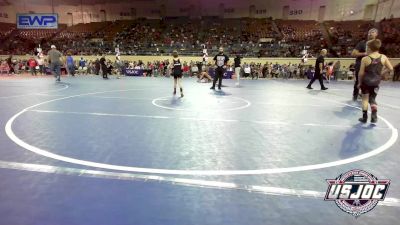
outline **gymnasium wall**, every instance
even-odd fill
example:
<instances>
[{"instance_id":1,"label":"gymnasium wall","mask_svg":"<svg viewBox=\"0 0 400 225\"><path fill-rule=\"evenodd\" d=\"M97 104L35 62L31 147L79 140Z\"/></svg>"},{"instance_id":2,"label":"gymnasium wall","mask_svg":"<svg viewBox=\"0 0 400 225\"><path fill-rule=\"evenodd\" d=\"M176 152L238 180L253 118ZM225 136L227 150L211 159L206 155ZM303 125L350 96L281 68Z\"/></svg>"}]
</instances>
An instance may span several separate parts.
<instances>
[{"instance_id":1,"label":"gymnasium wall","mask_svg":"<svg viewBox=\"0 0 400 225\"><path fill-rule=\"evenodd\" d=\"M71 24L71 17L66 13L72 13L74 24L82 23L97 22L104 20L104 16L101 12L103 9L106 13L105 19L109 21L124 19L131 19L139 17L158 18L162 15L169 16L190 16L194 18L201 16L222 16L228 18L252 17L259 18L273 17L275 19L279 19L326 20L373 20L376 16L377 21L391 16L400 17L400 1L396 0L379 0L379 8L376 7L378 0L292 0L281 0L277 1L255 0L244 1L240 0L134 0L130 1L126 0L118 3L112 1L100 0L82 0L83 6L80 0L39 0L35 1L21 0L8 1L11 5L6 4L0 0L0 22L16 23L16 13L27 13L31 11L37 13L45 13L54 12L59 14L60 23ZM288 6L285 14L283 7ZM325 10L321 10L320 6L325 6ZM1 16L6 13L7 17Z\"/></svg>"}]
</instances>

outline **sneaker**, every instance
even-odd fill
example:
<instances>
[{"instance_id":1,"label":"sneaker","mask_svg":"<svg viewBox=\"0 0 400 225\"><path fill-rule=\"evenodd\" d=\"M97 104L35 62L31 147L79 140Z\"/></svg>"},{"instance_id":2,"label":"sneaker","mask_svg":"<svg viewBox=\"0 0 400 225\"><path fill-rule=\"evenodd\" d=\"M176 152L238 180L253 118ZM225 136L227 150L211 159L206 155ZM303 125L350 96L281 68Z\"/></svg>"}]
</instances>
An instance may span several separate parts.
<instances>
[{"instance_id":1,"label":"sneaker","mask_svg":"<svg viewBox=\"0 0 400 225\"><path fill-rule=\"evenodd\" d=\"M367 121L367 117L361 117L363 118L359 118L359 121L363 123L366 123ZM372 119L371 118L371 120L372 120Z\"/></svg>"},{"instance_id":2,"label":"sneaker","mask_svg":"<svg viewBox=\"0 0 400 225\"><path fill-rule=\"evenodd\" d=\"M308 89L314 89L310 86L305 87Z\"/></svg>"},{"instance_id":3,"label":"sneaker","mask_svg":"<svg viewBox=\"0 0 400 225\"><path fill-rule=\"evenodd\" d=\"M215 87L212 87L209 89L214 90L215 90Z\"/></svg>"},{"instance_id":4,"label":"sneaker","mask_svg":"<svg viewBox=\"0 0 400 225\"><path fill-rule=\"evenodd\" d=\"M321 90L327 90L329 88L323 87L322 86Z\"/></svg>"}]
</instances>

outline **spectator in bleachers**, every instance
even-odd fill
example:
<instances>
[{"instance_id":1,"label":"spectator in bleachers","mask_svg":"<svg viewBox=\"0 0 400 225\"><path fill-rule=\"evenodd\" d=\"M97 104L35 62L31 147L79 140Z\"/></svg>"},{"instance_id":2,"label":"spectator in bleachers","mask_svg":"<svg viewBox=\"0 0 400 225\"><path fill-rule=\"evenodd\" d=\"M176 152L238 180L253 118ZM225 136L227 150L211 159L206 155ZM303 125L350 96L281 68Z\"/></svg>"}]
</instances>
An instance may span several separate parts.
<instances>
[{"instance_id":1,"label":"spectator in bleachers","mask_svg":"<svg viewBox=\"0 0 400 225\"><path fill-rule=\"evenodd\" d=\"M121 74L122 74L123 70L123 65L124 67L122 60L121 62L121 57L118 55L117 55L115 60L114 67L116 70L117 76L118 74L117 78L119 79ZM150 74L151 76L151 73Z\"/></svg>"},{"instance_id":2,"label":"spectator in bleachers","mask_svg":"<svg viewBox=\"0 0 400 225\"><path fill-rule=\"evenodd\" d=\"M400 75L400 63L398 63L394 68L393 82L394 81L399 81Z\"/></svg>"},{"instance_id":3,"label":"spectator in bleachers","mask_svg":"<svg viewBox=\"0 0 400 225\"><path fill-rule=\"evenodd\" d=\"M86 60L82 59L84 58L82 56L80 60L79 59L78 67L78 71L79 75L83 75L88 73L88 69L86 65Z\"/></svg>"},{"instance_id":4,"label":"spectator in bleachers","mask_svg":"<svg viewBox=\"0 0 400 225\"><path fill-rule=\"evenodd\" d=\"M94 66L94 71L95 75L99 75L99 74L101 67L100 60L97 58L93 64Z\"/></svg>"},{"instance_id":5,"label":"spectator in bleachers","mask_svg":"<svg viewBox=\"0 0 400 225\"><path fill-rule=\"evenodd\" d=\"M245 63L244 64L243 66L244 70L244 77L247 78L249 77L251 73L251 69L249 64Z\"/></svg>"},{"instance_id":6,"label":"spectator in bleachers","mask_svg":"<svg viewBox=\"0 0 400 225\"><path fill-rule=\"evenodd\" d=\"M335 80L338 80L340 78L341 74L340 67L341 69L341 64L339 60L338 60L334 63L333 70Z\"/></svg>"},{"instance_id":7,"label":"spectator in bleachers","mask_svg":"<svg viewBox=\"0 0 400 225\"><path fill-rule=\"evenodd\" d=\"M27 63L29 68L29 70L32 76L37 75L36 66L38 65L36 60L35 60L33 56L31 56Z\"/></svg>"},{"instance_id":8,"label":"spectator in bleachers","mask_svg":"<svg viewBox=\"0 0 400 225\"><path fill-rule=\"evenodd\" d=\"M2 61L4 60L0 60L0 75L5 74L10 74L10 69L8 64L6 60Z\"/></svg>"},{"instance_id":9,"label":"spectator in bleachers","mask_svg":"<svg viewBox=\"0 0 400 225\"><path fill-rule=\"evenodd\" d=\"M235 74L237 81L235 85L238 86L240 85L240 81L241 65L241 58L239 54L238 53L234 59L235 73Z\"/></svg>"},{"instance_id":10,"label":"spectator in bleachers","mask_svg":"<svg viewBox=\"0 0 400 225\"><path fill-rule=\"evenodd\" d=\"M67 71L68 69L68 74L72 76L75 76L75 62L70 52L67 55L66 61Z\"/></svg>"},{"instance_id":11,"label":"spectator in bleachers","mask_svg":"<svg viewBox=\"0 0 400 225\"><path fill-rule=\"evenodd\" d=\"M44 57L43 53L39 53L37 59L37 63L39 67L39 71L40 75L43 75L45 73L44 68Z\"/></svg>"},{"instance_id":12,"label":"spectator in bleachers","mask_svg":"<svg viewBox=\"0 0 400 225\"><path fill-rule=\"evenodd\" d=\"M107 62L105 58L105 55L102 55L99 61L100 66L101 68L103 79L109 79L108 76L108 68L106 62Z\"/></svg>"},{"instance_id":13,"label":"spectator in bleachers","mask_svg":"<svg viewBox=\"0 0 400 225\"><path fill-rule=\"evenodd\" d=\"M14 74L15 73L13 60L12 59L12 55L10 55L7 59L6 63L7 63L9 69L9 73L12 74Z\"/></svg>"}]
</instances>

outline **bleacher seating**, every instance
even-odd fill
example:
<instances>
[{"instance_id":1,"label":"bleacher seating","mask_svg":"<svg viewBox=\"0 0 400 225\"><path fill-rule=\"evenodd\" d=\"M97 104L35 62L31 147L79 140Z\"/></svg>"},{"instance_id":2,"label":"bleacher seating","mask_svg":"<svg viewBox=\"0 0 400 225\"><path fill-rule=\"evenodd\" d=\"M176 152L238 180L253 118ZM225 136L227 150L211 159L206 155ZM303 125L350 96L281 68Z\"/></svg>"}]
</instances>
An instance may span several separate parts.
<instances>
[{"instance_id":1,"label":"bleacher seating","mask_svg":"<svg viewBox=\"0 0 400 225\"><path fill-rule=\"evenodd\" d=\"M216 54L219 46L223 46L228 54L240 54L244 56L291 57L300 57L302 50L307 49L311 55L316 55L322 47L331 49L335 56L349 57L352 50L358 41L366 38L367 31L375 24L371 21L327 21L322 24L316 21L304 20L273 20L269 18L258 19L250 18L225 19L213 17L204 17L200 19L190 19L186 17L174 17L176 18L150 19L123 20L110 22L97 22L85 24L78 24L67 28L65 24L56 30L15 30L15 24L8 24L0 23L0 38L5 39L13 33L13 36L0 51L4 54L32 53L34 48L40 43L44 48L49 48L51 44L56 44L60 50L82 55L103 54L114 54L114 48L119 47L121 54L141 54L148 55L170 53L178 48L180 54L193 55L202 55L202 48L207 48L209 54ZM387 54L392 57L399 54L399 19L385 20L380 23L382 30L381 35ZM332 43L331 47L327 43Z\"/></svg>"},{"instance_id":2,"label":"bleacher seating","mask_svg":"<svg viewBox=\"0 0 400 225\"><path fill-rule=\"evenodd\" d=\"M5 23L1 23L0 21L0 37L4 37L8 35L15 29L16 29L16 25L15 24Z\"/></svg>"}]
</instances>

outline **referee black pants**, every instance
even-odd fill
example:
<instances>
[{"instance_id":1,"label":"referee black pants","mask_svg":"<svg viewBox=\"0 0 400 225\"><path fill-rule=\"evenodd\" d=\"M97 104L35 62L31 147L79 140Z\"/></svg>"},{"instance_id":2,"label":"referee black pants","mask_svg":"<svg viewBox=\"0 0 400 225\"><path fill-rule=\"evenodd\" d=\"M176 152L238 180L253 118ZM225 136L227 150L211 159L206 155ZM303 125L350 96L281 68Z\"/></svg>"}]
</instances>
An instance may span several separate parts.
<instances>
[{"instance_id":1,"label":"referee black pants","mask_svg":"<svg viewBox=\"0 0 400 225\"><path fill-rule=\"evenodd\" d=\"M353 97L356 98L358 97L359 93L358 83L359 83L358 77L359 73L359 68L355 68L355 81L353 89Z\"/></svg>"},{"instance_id":2,"label":"referee black pants","mask_svg":"<svg viewBox=\"0 0 400 225\"><path fill-rule=\"evenodd\" d=\"M322 88L324 88L323 80L322 78L322 74L316 73L315 73L308 86L308 87L312 87L311 86L314 82L314 81L318 79L322 90Z\"/></svg>"},{"instance_id":3,"label":"referee black pants","mask_svg":"<svg viewBox=\"0 0 400 225\"><path fill-rule=\"evenodd\" d=\"M213 81L213 86L211 86L215 88L216 83L218 80L218 88L220 89L222 85L222 80L224 72L224 69L221 67L217 67L215 70L215 75Z\"/></svg>"}]
</instances>

